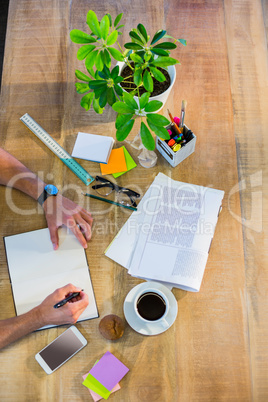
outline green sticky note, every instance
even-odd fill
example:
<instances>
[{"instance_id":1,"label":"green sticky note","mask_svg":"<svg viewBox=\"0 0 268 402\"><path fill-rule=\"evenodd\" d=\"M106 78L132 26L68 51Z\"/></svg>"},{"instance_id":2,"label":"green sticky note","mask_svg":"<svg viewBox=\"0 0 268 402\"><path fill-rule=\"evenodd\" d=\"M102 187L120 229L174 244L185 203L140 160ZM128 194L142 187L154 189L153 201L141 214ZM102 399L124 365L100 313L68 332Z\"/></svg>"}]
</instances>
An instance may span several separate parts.
<instances>
[{"instance_id":1,"label":"green sticky note","mask_svg":"<svg viewBox=\"0 0 268 402\"><path fill-rule=\"evenodd\" d=\"M109 395L110 397L111 392L105 387L89 373L85 380L84 380L82 384L105 399L108 399Z\"/></svg>"},{"instance_id":2,"label":"green sticky note","mask_svg":"<svg viewBox=\"0 0 268 402\"><path fill-rule=\"evenodd\" d=\"M121 147L123 148L125 158L127 167L127 170L122 172L115 173L114 172L113 177L116 178L120 176L130 170L137 166L135 162L132 158L131 156L125 147L126 146Z\"/></svg>"}]
</instances>

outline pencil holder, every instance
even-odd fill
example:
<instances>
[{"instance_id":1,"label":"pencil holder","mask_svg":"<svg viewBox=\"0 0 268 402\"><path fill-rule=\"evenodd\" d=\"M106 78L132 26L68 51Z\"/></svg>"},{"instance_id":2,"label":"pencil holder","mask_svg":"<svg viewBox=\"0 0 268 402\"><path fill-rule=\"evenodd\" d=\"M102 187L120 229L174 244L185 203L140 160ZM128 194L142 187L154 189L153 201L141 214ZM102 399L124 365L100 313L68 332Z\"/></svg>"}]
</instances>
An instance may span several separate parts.
<instances>
[{"instance_id":1,"label":"pencil holder","mask_svg":"<svg viewBox=\"0 0 268 402\"><path fill-rule=\"evenodd\" d=\"M183 136L187 143L182 144L181 148L175 152L168 143L170 141L160 139L159 137L156 137L156 148L165 159L170 163L172 167L176 166L194 152L195 148L196 141L196 137L192 131L184 124L183 131ZM175 132L174 127L171 125L166 127L167 129L172 131L171 139L176 137L177 133Z\"/></svg>"}]
</instances>

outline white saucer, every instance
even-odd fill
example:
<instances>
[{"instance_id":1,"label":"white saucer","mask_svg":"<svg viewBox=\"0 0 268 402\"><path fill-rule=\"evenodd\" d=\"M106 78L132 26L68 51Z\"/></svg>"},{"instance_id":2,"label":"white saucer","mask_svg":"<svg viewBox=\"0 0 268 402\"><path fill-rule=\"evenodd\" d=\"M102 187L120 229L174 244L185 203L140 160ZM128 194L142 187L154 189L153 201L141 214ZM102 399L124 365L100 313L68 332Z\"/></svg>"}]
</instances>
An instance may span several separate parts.
<instances>
[{"instance_id":1,"label":"white saucer","mask_svg":"<svg viewBox=\"0 0 268 402\"><path fill-rule=\"evenodd\" d=\"M156 335L161 333L165 331L171 327L175 320L177 315L178 308L176 299L172 292L165 286L162 283L149 281L140 284L134 287L128 294L125 299L124 304L124 314L127 321L130 326L137 332L143 335ZM170 306L168 314L165 318L169 325L168 327L161 326L161 321L156 322L144 323L136 314L134 305L134 301L137 295L140 291L148 289L148 288L152 289L153 288L161 290L167 298Z\"/></svg>"}]
</instances>

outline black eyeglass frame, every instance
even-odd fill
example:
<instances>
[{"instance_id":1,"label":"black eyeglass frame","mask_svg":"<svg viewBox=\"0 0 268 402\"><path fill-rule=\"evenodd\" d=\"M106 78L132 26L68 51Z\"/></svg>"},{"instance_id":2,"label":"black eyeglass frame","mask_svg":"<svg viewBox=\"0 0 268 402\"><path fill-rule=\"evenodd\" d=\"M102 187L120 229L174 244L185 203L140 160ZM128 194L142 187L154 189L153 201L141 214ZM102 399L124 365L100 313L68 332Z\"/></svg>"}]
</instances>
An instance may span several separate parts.
<instances>
[{"instance_id":1,"label":"black eyeglass frame","mask_svg":"<svg viewBox=\"0 0 268 402\"><path fill-rule=\"evenodd\" d=\"M100 176L97 176L96 175L95 180L103 183L99 184L96 184L92 186L92 189L96 190L103 187L107 187L111 188L111 191L108 195L113 191L120 192L125 194L129 197L131 201L131 205L134 205L132 206L137 207L137 205L135 201L135 198L139 198L140 196L141 195L133 190L123 187L119 186L111 181Z\"/></svg>"}]
</instances>

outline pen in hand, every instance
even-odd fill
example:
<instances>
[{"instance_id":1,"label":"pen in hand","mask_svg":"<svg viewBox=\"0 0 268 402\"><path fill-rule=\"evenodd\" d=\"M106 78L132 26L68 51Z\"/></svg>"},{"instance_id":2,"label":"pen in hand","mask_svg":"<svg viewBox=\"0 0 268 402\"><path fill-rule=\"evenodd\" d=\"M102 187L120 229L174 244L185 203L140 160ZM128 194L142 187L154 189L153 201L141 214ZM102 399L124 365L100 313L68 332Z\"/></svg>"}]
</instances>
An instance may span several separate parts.
<instances>
[{"instance_id":1,"label":"pen in hand","mask_svg":"<svg viewBox=\"0 0 268 402\"><path fill-rule=\"evenodd\" d=\"M73 293L64 299L57 303L53 306L55 309L63 306L69 301L74 298L80 295L80 292L75 292ZM83 291L83 290L84 289L80 290Z\"/></svg>"}]
</instances>

